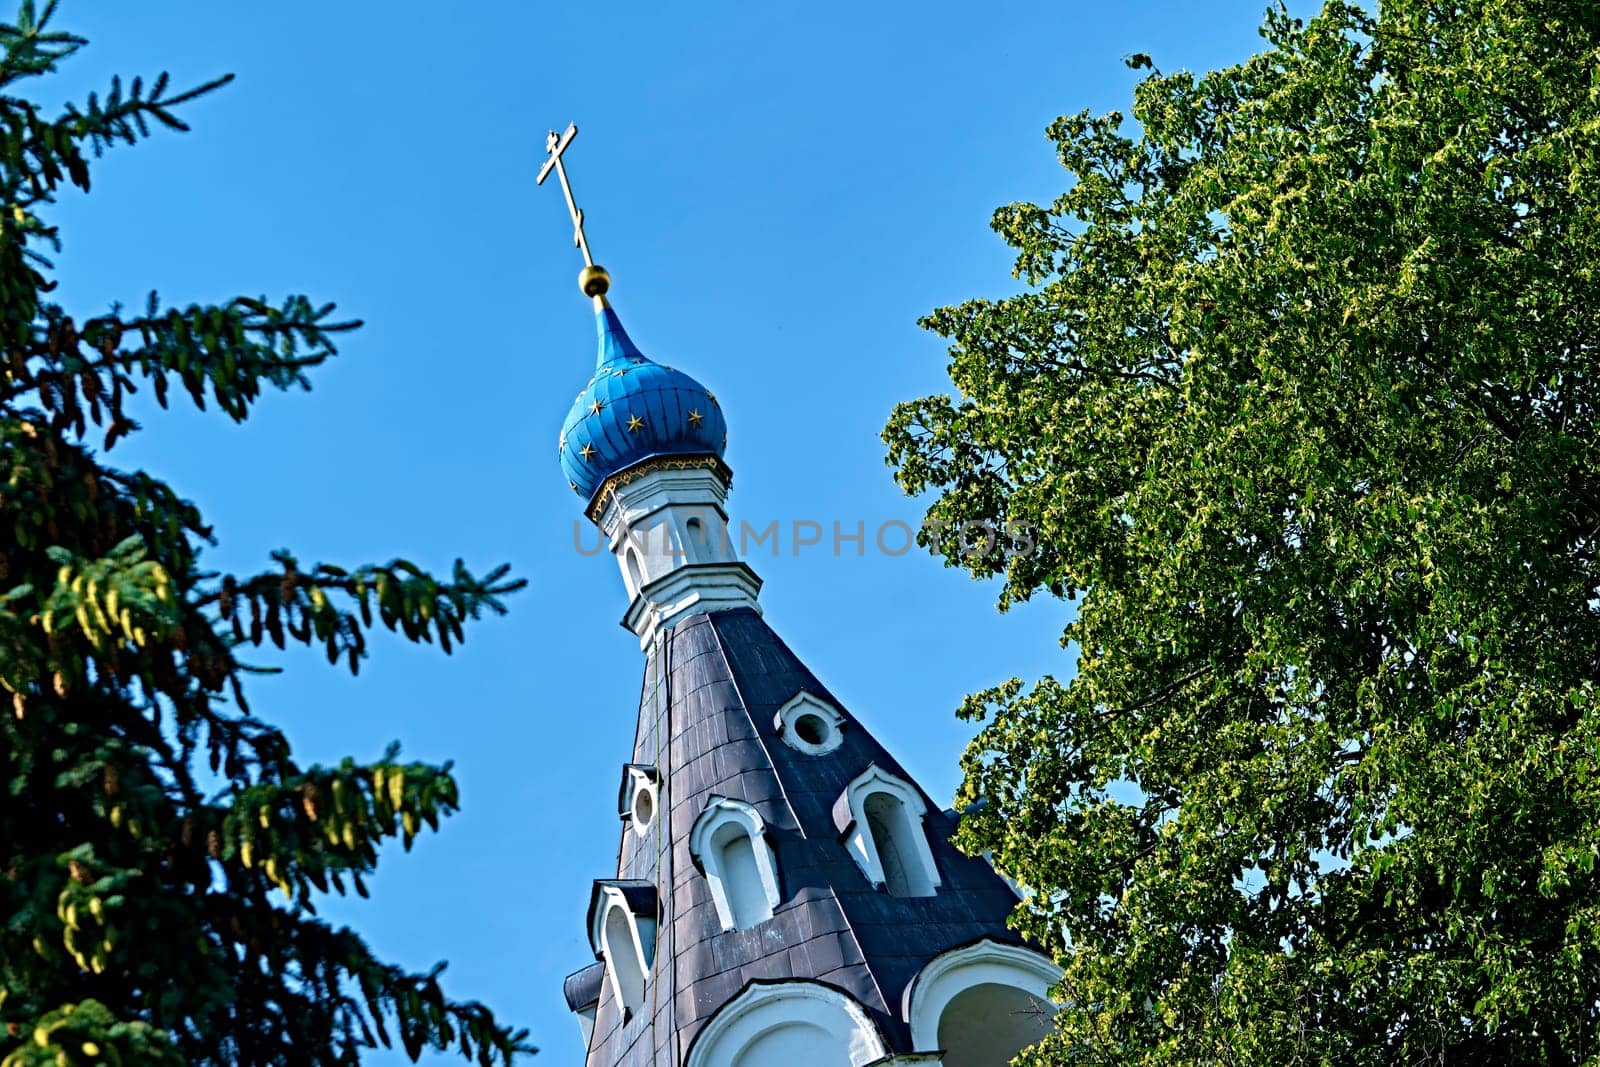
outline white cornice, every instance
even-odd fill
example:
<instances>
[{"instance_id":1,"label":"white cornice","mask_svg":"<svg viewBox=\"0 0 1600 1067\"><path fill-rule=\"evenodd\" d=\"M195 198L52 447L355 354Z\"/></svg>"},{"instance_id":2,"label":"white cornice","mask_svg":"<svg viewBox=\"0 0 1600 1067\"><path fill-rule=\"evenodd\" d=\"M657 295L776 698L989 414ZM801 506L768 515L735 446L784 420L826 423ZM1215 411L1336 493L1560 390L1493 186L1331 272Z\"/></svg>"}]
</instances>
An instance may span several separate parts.
<instances>
[{"instance_id":1,"label":"white cornice","mask_svg":"<svg viewBox=\"0 0 1600 1067\"><path fill-rule=\"evenodd\" d=\"M687 564L643 586L621 620L623 626L639 636L642 649L649 649L657 634L689 615L747 607L761 612L758 596L762 581L742 560L729 563Z\"/></svg>"}]
</instances>

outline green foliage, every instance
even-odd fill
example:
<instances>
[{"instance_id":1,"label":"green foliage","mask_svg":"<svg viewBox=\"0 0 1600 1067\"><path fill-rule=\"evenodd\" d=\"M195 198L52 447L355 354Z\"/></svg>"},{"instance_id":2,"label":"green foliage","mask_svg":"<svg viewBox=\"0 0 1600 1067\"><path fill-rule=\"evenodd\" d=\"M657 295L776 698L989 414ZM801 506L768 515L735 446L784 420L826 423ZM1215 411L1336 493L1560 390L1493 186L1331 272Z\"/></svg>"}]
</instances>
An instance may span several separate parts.
<instances>
[{"instance_id":1,"label":"green foliage","mask_svg":"<svg viewBox=\"0 0 1600 1067\"><path fill-rule=\"evenodd\" d=\"M143 1022L119 1022L103 1004L91 1000L78 1004L69 1004L40 1018L30 1037L0 1062L0 1067L138 1067L182 1067L183 1061L167 1035Z\"/></svg>"},{"instance_id":2,"label":"green foliage","mask_svg":"<svg viewBox=\"0 0 1600 1067\"><path fill-rule=\"evenodd\" d=\"M163 310L152 295L140 316L113 312L81 320L50 300L48 250L59 238L44 216L63 183L88 190L91 160L109 146L141 140L155 126L185 129L172 109L227 80L171 95L165 75L49 117L23 97L0 95L0 682L6 705L0 724L0 1060L5 1064L358 1064L362 1049L398 1041L414 1059L426 1048L452 1049L485 1065L532 1049L479 1004L447 998L434 971L414 974L377 960L356 934L317 919L317 896L365 889L385 840L411 841L458 806L450 768L399 762L394 748L374 763L302 768L282 734L249 712L240 655L264 645L314 644L355 672L374 624L451 651L468 620L503 610L500 597L522 586L501 567L480 578L459 563L445 582L402 560L347 569L326 563L306 568L281 550L262 574L239 576L203 572L197 553L212 537L198 510L150 474L119 472L101 460L136 425L127 404L144 387L163 408L174 393L242 421L264 388L306 387L306 373L335 354L334 336L355 326L302 297ZM49 72L84 42L48 27L53 8L23 4L15 25L0 26L0 87Z\"/></svg>"},{"instance_id":3,"label":"green foliage","mask_svg":"<svg viewBox=\"0 0 1600 1067\"><path fill-rule=\"evenodd\" d=\"M1003 577L1002 607L1042 592L1075 600L1076 675L976 694L962 711L984 725L966 756L962 802L989 801L964 822L961 841L1034 890L1015 922L1065 965L1059 1033L1022 1063L1244 1063L1589 1062L1600 1056L1600 658L1600 456L1595 421L1600 392L1600 4L1562 0L1382 0L1375 9L1335 0L1307 21L1269 12L1264 54L1205 76L1153 71L1137 85L1132 116L1072 114L1049 131L1072 183L1053 204L1002 207L993 224L1016 250L1022 294L936 310L925 324L952 340L950 374L959 393L900 404L884 434L899 480L947 531L969 520L1036 529L1033 553L949 558L978 575Z\"/></svg>"}]
</instances>

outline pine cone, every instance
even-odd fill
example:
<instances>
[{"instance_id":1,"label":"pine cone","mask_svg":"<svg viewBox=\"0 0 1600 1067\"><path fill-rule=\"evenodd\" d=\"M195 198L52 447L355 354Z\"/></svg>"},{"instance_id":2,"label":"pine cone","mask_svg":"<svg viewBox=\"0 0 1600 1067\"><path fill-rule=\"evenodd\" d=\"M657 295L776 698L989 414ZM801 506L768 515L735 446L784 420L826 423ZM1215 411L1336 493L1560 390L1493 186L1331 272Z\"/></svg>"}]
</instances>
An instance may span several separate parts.
<instances>
[{"instance_id":1,"label":"pine cone","mask_svg":"<svg viewBox=\"0 0 1600 1067\"><path fill-rule=\"evenodd\" d=\"M308 819L315 821L320 817L320 788L315 782L308 782L302 789L302 807Z\"/></svg>"}]
</instances>

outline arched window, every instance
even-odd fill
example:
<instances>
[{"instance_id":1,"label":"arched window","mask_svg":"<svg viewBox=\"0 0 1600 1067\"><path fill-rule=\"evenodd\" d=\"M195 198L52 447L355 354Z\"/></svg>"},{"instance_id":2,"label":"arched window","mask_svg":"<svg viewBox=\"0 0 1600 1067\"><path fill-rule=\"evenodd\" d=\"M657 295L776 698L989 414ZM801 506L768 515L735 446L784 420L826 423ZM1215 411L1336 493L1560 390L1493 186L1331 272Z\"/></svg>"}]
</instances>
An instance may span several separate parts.
<instances>
[{"instance_id":1,"label":"arched window","mask_svg":"<svg viewBox=\"0 0 1600 1067\"><path fill-rule=\"evenodd\" d=\"M685 544L684 548L686 559L690 562L706 561L711 556L705 525L699 516L691 516L685 522Z\"/></svg>"},{"instance_id":2,"label":"arched window","mask_svg":"<svg viewBox=\"0 0 1600 1067\"><path fill-rule=\"evenodd\" d=\"M834 751L842 742L842 732L845 722L844 716L830 704L808 692L802 691L782 706L775 715L774 727L781 739L790 746L809 755L821 755Z\"/></svg>"},{"instance_id":3,"label":"arched window","mask_svg":"<svg viewBox=\"0 0 1600 1067\"><path fill-rule=\"evenodd\" d=\"M892 896L904 897L933 895L934 887L918 858L912 851L914 836L922 833L920 824L913 826L900 796L884 791L868 793L862 805L870 834L882 867L884 888Z\"/></svg>"},{"instance_id":4,"label":"arched window","mask_svg":"<svg viewBox=\"0 0 1600 1067\"><path fill-rule=\"evenodd\" d=\"M1019 1052L1042 1039L1050 1031L1055 1007L1049 1000L1012 985L997 983L981 983L965 988L952 999L941 1014L937 1031L937 1047L944 1051L942 1067L1006 1067Z\"/></svg>"},{"instance_id":5,"label":"arched window","mask_svg":"<svg viewBox=\"0 0 1600 1067\"><path fill-rule=\"evenodd\" d=\"M873 765L847 787L834 806L834 818L846 847L870 882L896 897L922 897L934 895L942 881L922 822L927 807L919 792L907 782Z\"/></svg>"},{"instance_id":6,"label":"arched window","mask_svg":"<svg viewBox=\"0 0 1600 1067\"><path fill-rule=\"evenodd\" d=\"M612 992L626 1021L643 1004L646 982L653 962L656 928L655 888L644 880L597 880L591 899L589 922L591 945L597 958L604 961Z\"/></svg>"},{"instance_id":7,"label":"arched window","mask_svg":"<svg viewBox=\"0 0 1600 1067\"><path fill-rule=\"evenodd\" d=\"M903 1011L911 1028L914 1047L919 1050L944 1050L944 1067L1004 1067L1022 1050L1049 1034L1058 1005L1047 995L1062 971L1044 956L1025 947L985 940L946 952L930 961L907 988Z\"/></svg>"},{"instance_id":8,"label":"arched window","mask_svg":"<svg viewBox=\"0 0 1600 1067\"><path fill-rule=\"evenodd\" d=\"M687 1054L686 1067L796 1067L858 1067L882 1061L889 1051L876 1026L858 1002L835 988L809 981L787 981L776 983L754 982L717 1011L697 1035Z\"/></svg>"},{"instance_id":9,"label":"arched window","mask_svg":"<svg viewBox=\"0 0 1600 1067\"><path fill-rule=\"evenodd\" d=\"M706 877L722 930L746 929L771 918L780 901L775 857L765 835L764 821L751 805L729 798L713 795L690 831L690 854Z\"/></svg>"}]
</instances>

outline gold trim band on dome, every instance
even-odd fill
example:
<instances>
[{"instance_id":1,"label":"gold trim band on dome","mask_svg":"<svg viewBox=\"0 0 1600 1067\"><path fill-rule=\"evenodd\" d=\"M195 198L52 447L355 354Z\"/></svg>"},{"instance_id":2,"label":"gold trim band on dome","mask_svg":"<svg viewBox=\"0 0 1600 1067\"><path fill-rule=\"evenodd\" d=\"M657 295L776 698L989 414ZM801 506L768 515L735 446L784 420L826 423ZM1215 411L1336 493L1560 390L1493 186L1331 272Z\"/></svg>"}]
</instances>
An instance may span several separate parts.
<instances>
[{"instance_id":1,"label":"gold trim band on dome","mask_svg":"<svg viewBox=\"0 0 1600 1067\"><path fill-rule=\"evenodd\" d=\"M687 469L709 469L720 476L726 485L731 485L733 474L730 467L720 458L710 453L680 456L666 455L649 458L608 477L597 490L586 510L586 516L594 523L598 524L605 506L620 486L625 485L644 475L658 470Z\"/></svg>"}]
</instances>

